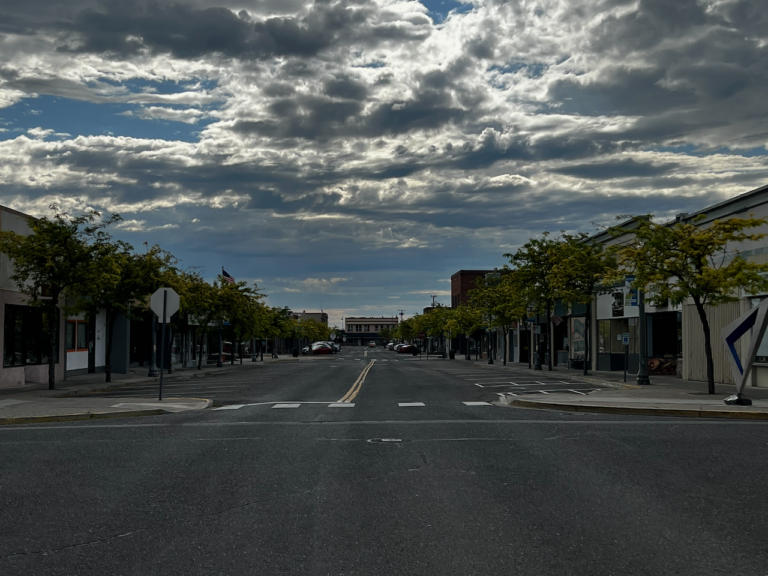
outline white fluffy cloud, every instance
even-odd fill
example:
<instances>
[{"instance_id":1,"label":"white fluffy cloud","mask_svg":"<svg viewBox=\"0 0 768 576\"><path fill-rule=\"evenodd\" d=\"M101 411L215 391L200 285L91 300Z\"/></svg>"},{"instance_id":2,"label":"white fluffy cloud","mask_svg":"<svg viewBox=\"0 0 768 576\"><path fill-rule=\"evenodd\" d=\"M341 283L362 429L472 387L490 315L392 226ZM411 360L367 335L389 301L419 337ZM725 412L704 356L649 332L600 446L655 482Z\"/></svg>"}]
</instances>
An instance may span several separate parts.
<instances>
[{"instance_id":1,"label":"white fluffy cloud","mask_svg":"<svg viewBox=\"0 0 768 576\"><path fill-rule=\"evenodd\" d=\"M0 30L5 62L0 67L0 203L39 215L54 201L74 210L92 208L124 214L120 231L133 240L162 241L192 264L196 258L213 271L225 261L241 264L263 279L265 288L291 295L338 293L348 305L365 310L359 298L395 300L392 290L407 283L413 299L403 305L419 308L419 295L457 269L502 264L501 255L542 230L589 230L619 213L688 211L759 186L768 174L763 115L768 76L768 18L757 0L626 0L475 0L469 10L436 22L420 2L387 0L371 2L254 2L246 0L15 2L0 0L7 22ZM70 123L59 106L90 106Z\"/></svg>"}]
</instances>

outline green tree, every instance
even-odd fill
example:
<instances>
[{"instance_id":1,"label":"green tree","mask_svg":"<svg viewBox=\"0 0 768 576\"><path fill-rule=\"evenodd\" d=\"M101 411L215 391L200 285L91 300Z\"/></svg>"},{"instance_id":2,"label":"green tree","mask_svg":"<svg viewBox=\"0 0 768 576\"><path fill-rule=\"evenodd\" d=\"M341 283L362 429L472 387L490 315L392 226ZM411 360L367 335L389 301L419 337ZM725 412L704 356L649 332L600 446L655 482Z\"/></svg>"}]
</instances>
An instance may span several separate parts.
<instances>
[{"instance_id":1,"label":"green tree","mask_svg":"<svg viewBox=\"0 0 768 576\"><path fill-rule=\"evenodd\" d=\"M552 270L557 261L560 240L550 238L549 232L543 232L541 238L531 239L513 254L504 254L504 257L509 259L510 265L516 272L519 284L524 288L529 305L533 305L536 316L546 313L546 350L550 351L548 367L552 370L551 335L551 313L556 299L556 295L552 282ZM541 363L544 350L540 349L539 359Z\"/></svg>"},{"instance_id":2,"label":"green tree","mask_svg":"<svg viewBox=\"0 0 768 576\"><path fill-rule=\"evenodd\" d=\"M130 319L137 319L136 310L146 309L146 298L160 286L164 270L172 263L173 258L157 246L150 247L145 253L135 253L132 246L124 241L103 244L87 266L89 272L87 288L83 293L84 298L81 305L92 314L102 311L105 315L106 321L105 356L105 382L112 382L112 357L115 325L118 315L122 314Z\"/></svg>"},{"instance_id":3,"label":"green tree","mask_svg":"<svg viewBox=\"0 0 768 576\"><path fill-rule=\"evenodd\" d=\"M453 334L464 334L467 339L467 344L466 359L470 359L469 352L469 336L476 331L482 326L482 312L477 308L462 302L457 308L452 310L446 324L447 329Z\"/></svg>"},{"instance_id":4,"label":"green tree","mask_svg":"<svg viewBox=\"0 0 768 576\"><path fill-rule=\"evenodd\" d=\"M101 220L99 212L89 211L79 216L73 216L59 211L59 205L53 204L49 207L53 212L52 218L29 219L30 235L24 235L9 231L0 232L0 253L4 253L12 260L13 272L11 279L22 293L29 297L29 305L41 309L47 322L48 374L49 389L55 389L55 370L58 327L60 315L81 310L82 295L88 293L88 283L91 278L89 265L97 253L112 241L105 228L121 220L120 215L113 215ZM62 304L60 300L67 295L75 303L71 306ZM116 273L112 268L101 271L105 277Z\"/></svg>"},{"instance_id":5,"label":"green tree","mask_svg":"<svg viewBox=\"0 0 768 576\"><path fill-rule=\"evenodd\" d=\"M736 248L742 242L759 240L767 234L746 231L764 225L768 220L763 218L730 218L726 220L716 220L705 226L706 216L701 214L688 223L682 222L671 225L654 223L650 214L633 218L635 226L628 234L627 229L614 229L613 234L623 242L611 248L617 258L619 274L629 273L635 275L634 287L653 293L652 301L669 301L675 306L692 299L704 332L708 394L715 394L714 369L710 328L706 307L738 301L740 288L751 294L768 290L768 280L763 276L768 270L768 264L758 264L744 259Z\"/></svg>"},{"instance_id":6,"label":"green tree","mask_svg":"<svg viewBox=\"0 0 768 576\"><path fill-rule=\"evenodd\" d=\"M528 302L528 295L523 286L521 279L522 275L517 271L502 270L498 278L479 278L476 282L476 288L468 293L471 305L481 312L487 324L492 327L498 327L502 329L504 342L503 359L503 365L507 364L507 357L508 337L511 327L525 315Z\"/></svg>"},{"instance_id":7,"label":"green tree","mask_svg":"<svg viewBox=\"0 0 768 576\"><path fill-rule=\"evenodd\" d=\"M589 235L582 233L573 235L562 233L561 241L555 248L557 252L550 275L554 296L558 299L570 303L578 303L587 305L585 324L585 333L584 337L585 347L583 374L587 376L591 354L589 340L592 304L602 280L617 271L616 258L606 250L604 244L591 241Z\"/></svg>"},{"instance_id":8,"label":"green tree","mask_svg":"<svg viewBox=\"0 0 768 576\"><path fill-rule=\"evenodd\" d=\"M259 319L258 310L264 295L260 293L256 284L251 287L244 281L229 283L224 282L221 275L218 279L220 288L219 294L222 318L228 320L229 325L228 330L231 341L231 363L234 364L236 343L249 338L258 330L258 324Z\"/></svg>"}]
</instances>

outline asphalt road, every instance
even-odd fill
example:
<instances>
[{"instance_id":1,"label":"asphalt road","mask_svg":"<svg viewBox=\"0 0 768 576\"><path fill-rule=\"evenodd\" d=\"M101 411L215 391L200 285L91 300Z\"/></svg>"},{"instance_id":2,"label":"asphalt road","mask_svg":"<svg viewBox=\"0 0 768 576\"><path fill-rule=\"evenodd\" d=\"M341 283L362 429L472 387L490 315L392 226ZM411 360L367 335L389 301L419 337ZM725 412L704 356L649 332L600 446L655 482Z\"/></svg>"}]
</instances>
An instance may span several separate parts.
<instances>
[{"instance_id":1,"label":"asphalt road","mask_svg":"<svg viewBox=\"0 0 768 576\"><path fill-rule=\"evenodd\" d=\"M768 424L759 422L626 417L517 409L490 404L499 392L543 390L519 372L480 368L463 361L419 360L379 350L345 350L342 356L256 366L222 375L172 383L171 396L208 391L219 409L202 412L96 422L0 427L0 575L35 574L221 574L402 575L563 574L596 575L723 574L768 575L768 487Z\"/></svg>"}]
</instances>

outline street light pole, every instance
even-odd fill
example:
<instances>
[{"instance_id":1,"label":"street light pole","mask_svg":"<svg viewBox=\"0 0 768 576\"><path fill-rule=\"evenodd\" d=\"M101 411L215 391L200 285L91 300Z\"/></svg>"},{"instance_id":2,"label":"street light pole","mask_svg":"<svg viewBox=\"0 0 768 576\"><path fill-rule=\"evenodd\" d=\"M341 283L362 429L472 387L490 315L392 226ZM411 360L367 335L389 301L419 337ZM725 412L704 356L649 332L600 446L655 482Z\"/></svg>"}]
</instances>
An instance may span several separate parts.
<instances>
[{"instance_id":1,"label":"street light pole","mask_svg":"<svg viewBox=\"0 0 768 576\"><path fill-rule=\"evenodd\" d=\"M152 316L152 321L151 348L151 361L149 370L148 377L157 377L156 362L156 319L154 313Z\"/></svg>"},{"instance_id":2,"label":"street light pole","mask_svg":"<svg viewBox=\"0 0 768 576\"><path fill-rule=\"evenodd\" d=\"M644 291L638 288L639 335L638 333L639 343L639 367L636 381L638 385L650 385L651 383L649 378L647 356L646 320L645 314Z\"/></svg>"},{"instance_id":3,"label":"street light pole","mask_svg":"<svg viewBox=\"0 0 768 576\"><path fill-rule=\"evenodd\" d=\"M540 324L536 321L533 326L533 337L535 346L534 357L534 371L541 371L542 369L540 354L540 350L541 344L539 336L536 329L540 328ZM538 320L538 317L535 319Z\"/></svg>"},{"instance_id":4,"label":"street light pole","mask_svg":"<svg viewBox=\"0 0 768 576\"><path fill-rule=\"evenodd\" d=\"M492 343L491 330L489 327L488 332L488 362L489 366L494 364L493 360L492 347Z\"/></svg>"}]
</instances>

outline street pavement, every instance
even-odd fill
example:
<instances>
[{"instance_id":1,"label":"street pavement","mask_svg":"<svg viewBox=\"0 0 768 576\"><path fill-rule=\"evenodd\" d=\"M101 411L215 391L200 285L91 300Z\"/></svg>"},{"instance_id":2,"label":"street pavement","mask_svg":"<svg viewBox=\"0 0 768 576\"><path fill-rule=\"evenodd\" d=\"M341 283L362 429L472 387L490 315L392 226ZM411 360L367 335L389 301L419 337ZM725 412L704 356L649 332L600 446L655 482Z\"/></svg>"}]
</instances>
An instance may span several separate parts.
<instances>
[{"instance_id":1,"label":"street pavement","mask_svg":"<svg viewBox=\"0 0 768 576\"><path fill-rule=\"evenodd\" d=\"M130 419L0 427L0 574L139 574L481 575L488 574L658 575L663 574L768 574L766 478L768 474L768 422L611 415L514 408L498 403L499 393L543 398L548 387L580 398L579 382L523 381L524 372L510 371L495 383L496 373L462 360L419 359L379 349L344 349L340 356L275 363L201 378L175 379L168 396L210 397L215 409ZM115 400L146 396L142 383L107 392Z\"/></svg>"}]
</instances>

